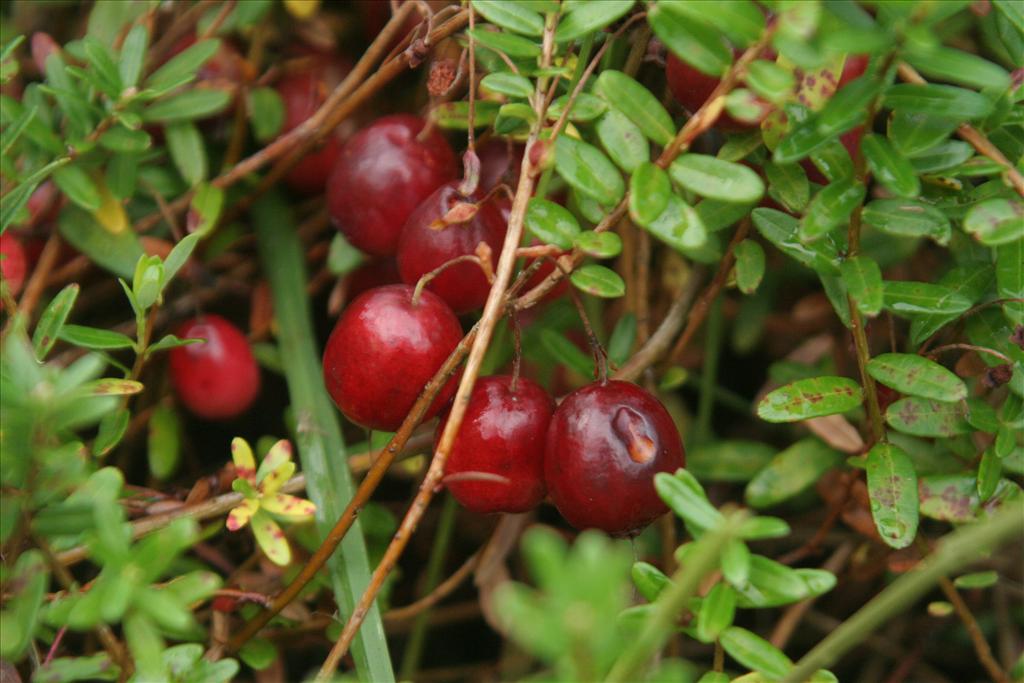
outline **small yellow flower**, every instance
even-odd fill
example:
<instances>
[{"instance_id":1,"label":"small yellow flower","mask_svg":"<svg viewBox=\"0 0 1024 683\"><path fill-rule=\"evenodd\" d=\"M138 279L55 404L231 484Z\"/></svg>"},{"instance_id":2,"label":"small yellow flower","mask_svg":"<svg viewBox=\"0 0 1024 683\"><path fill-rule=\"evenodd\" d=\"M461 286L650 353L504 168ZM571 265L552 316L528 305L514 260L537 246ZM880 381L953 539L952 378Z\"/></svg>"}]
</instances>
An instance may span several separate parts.
<instances>
[{"instance_id":1,"label":"small yellow flower","mask_svg":"<svg viewBox=\"0 0 1024 683\"><path fill-rule=\"evenodd\" d=\"M282 530L275 519L290 522L302 522L310 520L315 513L315 505L310 501L280 492L280 488L293 476L296 467L292 459L292 449L288 440L280 440L272 446L257 469L251 447L244 439L237 437L231 443L232 456L236 470L236 477L232 488L244 496L243 502L229 512L226 525L229 530L236 531L250 523L258 543L270 560L281 566L287 565L291 559L290 547Z\"/></svg>"}]
</instances>

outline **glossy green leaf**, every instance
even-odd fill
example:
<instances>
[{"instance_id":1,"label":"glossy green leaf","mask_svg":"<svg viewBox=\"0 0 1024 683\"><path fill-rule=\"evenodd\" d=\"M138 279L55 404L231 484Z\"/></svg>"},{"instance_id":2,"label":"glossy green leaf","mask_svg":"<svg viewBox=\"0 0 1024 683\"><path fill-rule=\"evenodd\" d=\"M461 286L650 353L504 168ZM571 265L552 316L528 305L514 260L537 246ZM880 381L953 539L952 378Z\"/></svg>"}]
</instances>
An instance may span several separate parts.
<instances>
[{"instance_id":1,"label":"glossy green leaf","mask_svg":"<svg viewBox=\"0 0 1024 683\"><path fill-rule=\"evenodd\" d=\"M635 168L630 180L630 202L629 206L630 216L640 226L645 227L654 222L667 207L671 193L671 183L667 173L662 169L647 160Z\"/></svg>"},{"instance_id":2,"label":"glossy green leaf","mask_svg":"<svg viewBox=\"0 0 1024 683\"><path fill-rule=\"evenodd\" d=\"M965 419L965 408L963 403L938 401L915 397L907 397L894 402L887 408L885 417L888 424L895 429L908 434L927 437L949 437L966 433L971 429Z\"/></svg>"},{"instance_id":3,"label":"glossy green leaf","mask_svg":"<svg viewBox=\"0 0 1024 683\"><path fill-rule=\"evenodd\" d=\"M862 224L892 235L908 237L929 237L941 245L948 244L952 234L950 221L942 211L924 202L911 199L876 199L867 204L862 213Z\"/></svg>"},{"instance_id":4,"label":"glossy green leaf","mask_svg":"<svg viewBox=\"0 0 1024 683\"><path fill-rule=\"evenodd\" d=\"M511 102L500 106L493 125L495 132L500 135L510 135L526 132L537 116L532 107L523 102Z\"/></svg>"},{"instance_id":5,"label":"glossy green leaf","mask_svg":"<svg viewBox=\"0 0 1024 683\"><path fill-rule=\"evenodd\" d=\"M922 152L910 158L910 163L918 174L935 173L953 168L966 162L973 156L974 150L972 146L962 141L950 140Z\"/></svg>"},{"instance_id":6,"label":"glossy green leaf","mask_svg":"<svg viewBox=\"0 0 1024 683\"><path fill-rule=\"evenodd\" d=\"M61 327L58 337L62 340L75 346L92 350L111 350L133 348L135 343L131 338L123 334L111 330L68 324Z\"/></svg>"},{"instance_id":7,"label":"glossy green leaf","mask_svg":"<svg viewBox=\"0 0 1024 683\"><path fill-rule=\"evenodd\" d=\"M572 248L574 239L580 232L580 228L575 218L568 210L552 201L535 197L530 199L527 209L525 220L525 225L530 232L542 241L549 244L553 244L567 250Z\"/></svg>"},{"instance_id":8,"label":"glossy green leaf","mask_svg":"<svg viewBox=\"0 0 1024 683\"><path fill-rule=\"evenodd\" d=\"M670 3L670 9L676 13L695 21L706 23L726 36L731 42L739 47L745 47L757 40L765 29L765 16L757 5L749 0L722 0L714 3L696 3L682 2Z\"/></svg>"},{"instance_id":9,"label":"glossy green leaf","mask_svg":"<svg viewBox=\"0 0 1024 683\"><path fill-rule=\"evenodd\" d=\"M56 169L53 173L53 181L68 198L77 205L88 211L95 211L99 209L102 203L102 198L100 192L95 183L81 166L70 164Z\"/></svg>"},{"instance_id":10,"label":"glossy green leaf","mask_svg":"<svg viewBox=\"0 0 1024 683\"><path fill-rule=\"evenodd\" d=\"M914 168L909 161L897 151L885 137L875 134L868 134L861 140L861 148L867 160L868 166L876 179L892 193L902 197L916 197L920 192L920 184Z\"/></svg>"},{"instance_id":11,"label":"glossy green leaf","mask_svg":"<svg viewBox=\"0 0 1024 683\"><path fill-rule=\"evenodd\" d=\"M228 91L210 88L197 88L164 98L156 102L143 111L142 116L145 121L151 123L162 123L166 124L201 119L219 113L225 109L231 100L231 95Z\"/></svg>"},{"instance_id":12,"label":"glossy green leaf","mask_svg":"<svg viewBox=\"0 0 1024 683\"><path fill-rule=\"evenodd\" d=\"M523 37L494 30L488 30L487 25L482 25L467 32L474 40L486 47L501 51L511 58L530 59L540 56L542 50L538 42Z\"/></svg>"},{"instance_id":13,"label":"glossy green leaf","mask_svg":"<svg viewBox=\"0 0 1024 683\"><path fill-rule=\"evenodd\" d=\"M622 239L614 232L605 232L583 231L574 237L573 245L586 255L601 259L616 257L622 250Z\"/></svg>"},{"instance_id":14,"label":"glossy green leaf","mask_svg":"<svg viewBox=\"0 0 1024 683\"><path fill-rule=\"evenodd\" d=\"M606 0L596 3L583 3L575 6L569 14L562 17L556 29L554 37L556 42L563 43L579 39L603 28L623 17L635 4L634 0Z\"/></svg>"},{"instance_id":15,"label":"glossy green leaf","mask_svg":"<svg viewBox=\"0 0 1024 683\"><path fill-rule=\"evenodd\" d=\"M756 634L740 627L732 626L725 630L720 639L723 648L730 657L749 669L756 671L774 679L782 679L793 666L792 662L786 655Z\"/></svg>"},{"instance_id":16,"label":"glossy green leaf","mask_svg":"<svg viewBox=\"0 0 1024 683\"><path fill-rule=\"evenodd\" d=\"M864 185L851 179L845 179L829 184L817 193L810 203L800 223L800 239L806 241L811 241L819 238L836 228L848 223L850 216L854 210L863 201L866 191Z\"/></svg>"},{"instance_id":17,"label":"glossy green leaf","mask_svg":"<svg viewBox=\"0 0 1024 683\"><path fill-rule=\"evenodd\" d=\"M959 119L950 117L938 117L925 112L907 112L898 110L889 118L888 137L896 148L903 154L911 157L930 149L947 139L957 126Z\"/></svg>"},{"instance_id":18,"label":"glossy green leaf","mask_svg":"<svg viewBox=\"0 0 1024 683\"><path fill-rule=\"evenodd\" d=\"M822 109L816 119L816 126L819 133L826 135L838 135L863 124L869 107L881 89L881 83L871 76L864 75L843 86L833 95Z\"/></svg>"},{"instance_id":19,"label":"glossy green leaf","mask_svg":"<svg viewBox=\"0 0 1024 683\"><path fill-rule=\"evenodd\" d=\"M984 452L978 466L977 475L977 488L979 499L983 502L988 501L994 493L1002 475L1002 462L1000 458L996 453L995 449L991 448Z\"/></svg>"},{"instance_id":20,"label":"glossy green leaf","mask_svg":"<svg viewBox=\"0 0 1024 683\"><path fill-rule=\"evenodd\" d=\"M772 155L772 160L776 163L780 164L796 162L827 145L834 136L819 131L814 120L809 120L795 125L777 144Z\"/></svg>"},{"instance_id":21,"label":"glossy green leaf","mask_svg":"<svg viewBox=\"0 0 1024 683\"><path fill-rule=\"evenodd\" d=\"M810 185L803 167L799 164L775 164L767 161L764 165L764 171L769 183L769 195L778 200L793 212L802 212L810 199Z\"/></svg>"},{"instance_id":22,"label":"glossy green leaf","mask_svg":"<svg viewBox=\"0 0 1024 683\"><path fill-rule=\"evenodd\" d=\"M963 223L964 230L974 236L978 241L989 246L996 246L1019 240L1021 236L1024 222L1024 203L1013 199L994 198L974 205L966 214Z\"/></svg>"},{"instance_id":23,"label":"glossy green leaf","mask_svg":"<svg viewBox=\"0 0 1024 683\"><path fill-rule=\"evenodd\" d=\"M739 531L740 536L745 540L760 540L770 538L781 538L789 535L791 531L789 524L782 519L777 517L763 516L756 516L743 521Z\"/></svg>"},{"instance_id":24,"label":"glossy green leaf","mask_svg":"<svg viewBox=\"0 0 1024 683\"><path fill-rule=\"evenodd\" d=\"M143 252L136 234L128 230L115 234L110 232L97 223L92 215L78 208L62 211L59 223L60 234L75 248L90 257L95 263L121 277L131 277L135 270L135 266Z\"/></svg>"},{"instance_id":25,"label":"glossy green leaf","mask_svg":"<svg viewBox=\"0 0 1024 683\"><path fill-rule=\"evenodd\" d=\"M195 189L189 208L190 223L188 227L191 232L198 235L206 235L216 223L222 210L224 199L224 190L208 183L202 183ZM191 223L194 215L195 222Z\"/></svg>"},{"instance_id":26,"label":"glossy green leaf","mask_svg":"<svg viewBox=\"0 0 1024 683\"><path fill-rule=\"evenodd\" d=\"M194 79L200 67L213 57L220 48L221 41L216 39L198 41L170 59L146 79L145 88L158 92L165 92L185 84Z\"/></svg>"},{"instance_id":27,"label":"glossy green leaf","mask_svg":"<svg viewBox=\"0 0 1024 683\"><path fill-rule=\"evenodd\" d=\"M645 136L659 145L666 146L674 138L676 131L671 117L660 102L649 90L634 79L620 71L606 70L601 73L595 84L595 93L600 96L613 108L625 115Z\"/></svg>"},{"instance_id":28,"label":"glossy green leaf","mask_svg":"<svg viewBox=\"0 0 1024 683\"><path fill-rule=\"evenodd\" d=\"M749 576L751 560L751 555L748 547L742 540L734 539L727 543L723 551L720 564L723 576L733 586L741 586L747 583Z\"/></svg>"},{"instance_id":29,"label":"glossy green leaf","mask_svg":"<svg viewBox=\"0 0 1024 683\"><path fill-rule=\"evenodd\" d=\"M853 299L859 311L865 315L873 317L880 312L883 304L883 284L881 271L877 263L869 257L859 255L845 261L841 265L841 274L849 294Z\"/></svg>"},{"instance_id":30,"label":"glossy green leaf","mask_svg":"<svg viewBox=\"0 0 1024 683\"><path fill-rule=\"evenodd\" d=\"M736 261L735 265L737 286L745 294L752 294L758 287L764 275L765 267L765 256L763 248L755 240L745 239L737 245L734 252Z\"/></svg>"},{"instance_id":31,"label":"glossy green leaf","mask_svg":"<svg viewBox=\"0 0 1024 683\"><path fill-rule=\"evenodd\" d=\"M637 562L633 564L632 573L632 577L633 581L641 595L648 601L652 602L657 599L662 590L671 584L670 579L662 572L651 564L644 562Z\"/></svg>"},{"instance_id":32,"label":"glossy green leaf","mask_svg":"<svg viewBox=\"0 0 1024 683\"><path fill-rule=\"evenodd\" d=\"M131 130L120 125L115 125L106 131L99 139L99 144L109 150L119 153L135 153L147 151L152 145L152 137L144 130Z\"/></svg>"},{"instance_id":33,"label":"glossy green leaf","mask_svg":"<svg viewBox=\"0 0 1024 683\"><path fill-rule=\"evenodd\" d=\"M555 167L560 176L569 184L580 192L606 206L615 205L621 200L625 192L625 186L620 172L601 150L587 143L562 135L556 140Z\"/></svg>"},{"instance_id":34,"label":"glossy green leaf","mask_svg":"<svg viewBox=\"0 0 1024 683\"><path fill-rule=\"evenodd\" d=\"M142 72L149 40L149 35L145 26L137 23L128 33L123 42L120 52L118 64L119 77L123 87L128 88L135 87Z\"/></svg>"},{"instance_id":35,"label":"glossy green leaf","mask_svg":"<svg viewBox=\"0 0 1024 683\"><path fill-rule=\"evenodd\" d=\"M574 286L586 293L603 298L617 298L625 295L625 284L621 277L611 269L595 264L588 264L571 273L570 280Z\"/></svg>"},{"instance_id":36,"label":"glossy green leaf","mask_svg":"<svg viewBox=\"0 0 1024 683\"><path fill-rule=\"evenodd\" d=\"M114 56L108 46L92 37L87 36L82 43L88 65L92 76L105 94L113 99L119 99L123 86L117 65L114 60Z\"/></svg>"},{"instance_id":37,"label":"glossy green leaf","mask_svg":"<svg viewBox=\"0 0 1024 683\"><path fill-rule=\"evenodd\" d=\"M850 378L822 376L799 380L774 390L765 396L757 406L757 415L768 422L788 422L804 420L809 418L842 413L860 405L863 399L863 393L859 384Z\"/></svg>"},{"instance_id":38,"label":"glossy green leaf","mask_svg":"<svg viewBox=\"0 0 1024 683\"><path fill-rule=\"evenodd\" d=\"M831 182L846 178L852 177L854 173L852 158L846 148L838 139L832 139L810 153L809 157L814 166Z\"/></svg>"},{"instance_id":39,"label":"glossy green leaf","mask_svg":"<svg viewBox=\"0 0 1024 683\"><path fill-rule=\"evenodd\" d=\"M798 237L799 223L797 219L777 210L765 208L755 208L751 214L754 225L763 236L785 254L819 273L833 275L839 274L838 256L825 240L820 240L811 244L803 244Z\"/></svg>"},{"instance_id":40,"label":"glossy green leaf","mask_svg":"<svg viewBox=\"0 0 1024 683\"><path fill-rule=\"evenodd\" d=\"M818 440L809 438L798 442L776 455L748 484L745 491L745 501L754 508L767 508L778 504L798 495L812 486L827 471L841 464L843 459L842 455Z\"/></svg>"},{"instance_id":41,"label":"glossy green leaf","mask_svg":"<svg viewBox=\"0 0 1024 683\"><path fill-rule=\"evenodd\" d=\"M33 335L32 339L36 357L40 362L45 359L56 342L65 323L74 305L80 290L79 284L73 283L64 287L52 300L42 313Z\"/></svg>"},{"instance_id":42,"label":"glossy green leaf","mask_svg":"<svg viewBox=\"0 0 1024 683\"><path fill-rule=\"evenodd\" d=\"M755 441L735 440L726 440L700 444L687 449L687 467L700 481L721 482L747 482L776 455L777 451L770 445Z\"/></svg>"},{"instance_id":43,"label":"glossy green leaf","mask_svg":"<svg viewBox=\"0 0 1024 683\"><path fill-rule=\"evenodd\" d=\"M723 201L737 203L749 203L758 201L764 194L764 184L755 171L748 167L701 154L684 154L671 163L669 172L673 180L680 185L702 196Z\"/></svg>"},{"instance_id":44,"label":"glossy green leaf","mask_svg":"<svg viewBox=\"0 0 1024 683\"><path fill-rule=\"evenodd\" d=\"M918 113L941 117L953 118L961 121L979 119L988 116L993 108L993 102L983 95L960 87L935 84L897 84L888 88L884 101L885 107L910 113Z\"/></svg>"},{"instance_id":45,"label":"glossy green leaf","mask_svg":"<svg viewBox=\"0 0 1024 683\"><path fill-rule=\"evenodd\" d=\"M954 580L955 587L963 589L980 589L990 587L996 584L999 579L999 575L997 571L991 570L961 575Z\"/></svg>"},{"instance_id":46,"label":"glossy green leaf","mask_svg":"<svg viewBox=\"0 0 1024 683\"><path fill-rule=\"evenodd\" d=\"M711 199L703 199L694 207L702 223L709 232L716 232L732 226L742 218L750 214L753 207L749 204L738 204Z\"/></svg>"},{"instance_id":47,"label":"glossy green leaf","mask_svg":"<svg viewBox=\"0 0 1024 683\"><path fill-rule=\"evenodd\" d=\"M915 354L888 353L874 357L868 362L867 371L876 380L904 394L946 402L959 401L967 398L967 388L963 380L944 367L929 359Z\"/></svg>"},{"instance_id":48,"label":"glossy green leaf","mask_svg":"<svg viewBox=\"0 0 1024 683\"><path fill-rule=\"evenodd\" d=\"M543 33L544 25L544 18L539 14L515 3L498 0L472 0L473 8L488 21L513 32L528 36L539 36Z\"/></svg>"},{"instance_id":49,"label":"glossy green leaf","mask_svg":"<svg viewBox=\"0 0 1024 683\"><path fill-rule=\"evenodd\" d=\"M109 454L121 441L126 433L130 421L131 415L127 408L123 407L103 416L99 424L96 436L92 444L92 452L95 457L102 458Z\"/></svg>"},{"instance_id":50,"label":"glossy green leaf","mask_svg":"<svg viewBox=\"0 0 1024 683\"><path fill-rule=\"evenodd\" d=\"M174 409L164 405L158 405L154 410L150 418L147 445L148 460L150 473L158 480L165 480L174 474L180 462L180 420Z\"/></svg>"},{"instance_id":51,"label":"glossy green leaf","mask_svg":"<svg viewBox=\"0 0 1024 683\"><path fill-rule=\"evenodd\" d=\"M734 585L738 594L738 606L742 608L761 608L781 606L794 603L811 596L811 588L800 572L761 555L751 555L748 580L746 584Z\"/></svg>"},{"instance_id":52,"label":"glossy green leaf","mask_svg":"<svg viewBox=\"0 0 1024 683\"><path fill-rule=\"evenodd\" d=\"M918 525L918 483L913 463L907 454L896 446L879 442L867 454L867 483L872 517L880 537L891 547L899 549L909 546L915 538Z\"/></svg>"},{"instance_id":53,"label":"glossy green leaf","mask_svg":"<svg viewBox=\"0 0 1024 683\"><path fill-rule=\"evenodd\" d=\"M996 261L995 268L997 292L1000 298L1009 300L1014 299L1019 301L1008 301L1003 304L1003 310L1008 320L1017 325L1024 325L1024 303L1018 300L1024 299L1024 238L1002 245L996 248Z\"/></svg>"},{"instance_id":54,"label":"glossy green leaf","mask_svg":"<svg viewBox=\"0 0 1024 683\"><path fill-rule=\"evenodd\" d=\"M726 113L735 120L753 125L759 123L771 109L763 100L746 88L737 88L730 91L724 98L724 104Z\"/></svg>"},{"instance_id":55,"label":"glossy green leaf","mask_svg":"<svg viewBox=\"0 0 1024 683\"><path fill-rule=\"evenodd\" d=\"M1010 83L1010 75L1001 67L975 54L938 45L927 48L920 48L911 43L905 53L905 59L925 76L931 79L982 89L989 88L1001 91L1007 89Z\"/></svg>"},{"instance_id":56,"label":"glossy green leaf","mask_svg":"<svg viewBox=\"0 0 1024 683\"><path fill-rule=\"evenodd\" d=\"M774 103L779 104L787 100L794 90L796 85L792 72L773 62L763 59L759 59L752 62L748 67L745 80L748 86L757 94Z\"/></svg>"},{"instance_id":57,"label":"glossy green leaf","mask_svg":"<svg viewBox=\"0 0 1024 683\"><path fill-rule=\"evenodd\" d=\"M970 308L972 303L967 297L946 286L921 282L899 281L885 281L884 286L884 306L895 313L905 315L928 314L955 314L962 313Z\"/></svg>"},{"instance_id":58,"label":"glossy green leaf","mask_svg":"<svg viewBox=\"0 0 1024 683\"><path fill-rule=\"evenodd\" d=\"M674 474L663 472L655 475L655 488L662 499L680 518L700 529L712 529L723 521L722 515L708 500L703 489L692 474L681 468Z\"/></svg>"},{"instance_id":59,"label":"glossy green leaf","mask_svg":"<svg viewBox=\"0 0 1024 683\"><path fill-rule=\"evenodd\" d=\"M722 76L731 64L732 56L729 48L719 33L702 21L696 21L678 12L673 3L659 2L648 10L648 21L655 34L671 52L701 72L713 76Z\"/></svg>"},{"instance_id":60,"label":"glossy green leaf","mask_svg":"<svg viewBox=\"0 0 1024 683\"><path fill-rule=\"evenodd\" d=\"M628 173L631 173L641 164L650 160L649 144L640 128L633 123L629 118L616 109L609 109L598 120L595 128L599 139L608 156L622 169Z\"/></svg>"},{"instance_id":61,"label":"glossy green leaf","mask_svg":"<svg viewBox=\"0 0 1024 683\"><path fill-rule=\"evenodd\" d=\"M587 122L592 121L602 115L608 108L606 101L596 96L582 91L573 102L572 109L569 115L569 120L577 122ZM564 95L555 99L547 111L548 119L553 120L558 120L569 102L569 95Z\"/></svg>"},{"instance_id":62,"label":"glossy green leaf","mask_svg":"<svg viewBox=\"0 0 1024 683\"><path fill-rule=\"evenodd\" d=\"M699 216L694 209L673 193L669 198L666 208L658 218L645 227L650 233L671 247L682 253L701 247L707 241L707 233Z\"/></svg>"},{"instance_id":63,"label":"glossy green leaf","mask_svg":"<svg viewBox=\"0 0 1024 683\"><path fill-rule=\"evenodd\" d=\"M529 79L516 74L505 72L497 72L486 75L480 82L481 87L491 92L518 98L529 98L533 93L533 86Z\"/></svg>"},{"instance_id":64,"label":"glossy green leaf","mask_svg":"<svg viewBox=\"0 0 1024 683\"><path fill-rule=\"evenodd\" d=\"M724 630L732 625L736 607L736 594L732 587L725 583L717 583L702 600L697 621L697 637L704 642L714 642Z\"/></svg>"},{"instance_id":65,"label":"glossy green leaf","mask_svg":"<svg viewBox=\"0 0 1024 683\"><path fill-rule=\"evenodd\" d=\"M198 184L205 180L208 172L206 149L202 138L197 127L189 121L182 121L165 126L165 135L168 149L175 165L182 177L190 187Z\"/></svg>"},{"instance_id":66,"label":"glossy green leaf","mask_svg":"<svg viewBox=\"0 0 1024 683\"><path fill-rule=\"evenodd\" d=\"M269 142L278 136L282 131L286 116L284 101L276 89L268 87L256 87L250 89L247 94L248 99L247 103L253 134L257 141L264 143Z\"/></svg>"}]
</instances>

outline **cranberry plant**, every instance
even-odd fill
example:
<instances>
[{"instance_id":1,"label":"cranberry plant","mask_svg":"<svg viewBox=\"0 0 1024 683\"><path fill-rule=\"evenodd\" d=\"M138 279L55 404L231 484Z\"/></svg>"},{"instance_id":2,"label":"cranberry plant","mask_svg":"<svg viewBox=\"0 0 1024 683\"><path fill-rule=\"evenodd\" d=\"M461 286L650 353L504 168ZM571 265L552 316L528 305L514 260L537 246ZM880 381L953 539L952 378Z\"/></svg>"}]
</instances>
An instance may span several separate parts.
<instances>
[{"instance_id":1,"label":"cranberry plant","mask_svg":"<svg viewBox=\"0 0 1024 683\"><path fill-rule=\"evenodd\" d=\"M259 0L217 3L96 0L54 10L54 22L29 3L8 3L0 36L2 391L0 666L16 680L220 681L240 677L396 680L426 677L425 664L474 667L466 677L550 680L828 681L876 677L1008 681L1022 675L1019 553L1002 549L1024 535L1024 14L1008 0L926 2L779 0L490 0L330 3ZM485 663L443 645L429 624L445 597L468 594ZM931 648L916 631L950 644ZM480 635L501 635L501 651Z\"/></svg>"}]
</instances>

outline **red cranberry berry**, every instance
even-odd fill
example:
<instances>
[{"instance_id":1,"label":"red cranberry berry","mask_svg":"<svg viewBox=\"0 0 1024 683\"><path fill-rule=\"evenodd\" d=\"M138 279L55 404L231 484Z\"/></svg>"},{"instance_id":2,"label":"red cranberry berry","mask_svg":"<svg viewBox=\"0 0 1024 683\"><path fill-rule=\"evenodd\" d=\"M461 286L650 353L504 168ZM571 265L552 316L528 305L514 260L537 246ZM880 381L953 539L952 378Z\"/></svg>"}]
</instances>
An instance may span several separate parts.
<instances>
[{"instance_id":1,"label":"red cranberry berry","mask_svg":"<svg viewBox=\"0 0 1024 683\"><path fill-rule=\"evenodd\" d=\"M7 284L12 296L17 296L21 290L27 270L26 255L23 246L18 238L12 233L8 231L0 235L0 273Z\"/></svg>"},{"instance_id":2,"label":"red cranberry berry","mask_svg":"<svg viewBox=\"0 0 1024 683\"><path fill-rule=\"evenodd\" d=\"M496 201L480 202L475 215L466 222L445 225L437 223L458 203L470 203L480 201L478 197L466 197L459 192L457 183L453 182L439 188L410 215L401 233L397 257L400 274L404 282L411 285L416 283L421 277L457 257L475 254L480 243L485 242L492 250L492 264L498 262L507 226ZM479 264L467 261L449 266L430 281L426 287L446 301L456 313L464 313L479 308L485 303L490 286Z\"/></svg>"},{"instance_id":3,"label":"red cranberry berry","mask_svg":"<svg viewBox=\"0 0 1024 683\"><path fill-rule=\"evenodd\" d=\"M655 397L635 384L615 380L590 384L568 395L556 410L548 430L545 458L545 480L552 500L568 522L578 528L597 528L615 536L638 531L667 510L654 487L654 475L660 472L672 472L684 465L685 456L681 438L669 413Z\"/></svg>"},{"instance_id":4,"label":"red cranberry berry","mask_svg":"<svg viewBox=\"0 0 1024 683\"><path fill-rule=\"evenodd\" d=\"M523 146L502 138L491 138L476 150L481 164L479 188L481 192L485 193L502 183L506 183L513 192L517 183L524 152Z\"/></svg>"},{"instance_id":5,"label":"red cranberry berry","mask_svg":"<svg viewBox=\"0 0 1024 683\"><path fill-rule=\"evenodd\" d=\"M334 402L349 419L368 428L387 431L397 430L426 384L434 375L461 340L462 330L453 312L440 298L427 291L421 292L417 301L413 302L414 288L403 285L389 285L368 291L356 298L341 315L327 343L323 361L325 384ZM450 381L439 394L424 419L434 416L457 389L454 381Z\"/></svg>"},{"instance_id":6,"label":"red cranberry berry","mask_svg":"<svg viewBox=\"0 0 1024 683\"><path fill-rule=\"evenodd\" d=\"M406 220L419 204L440 186L456 177L455 155L445 138L435 128L419 139L426 122L415 116L403 114L383 117L355 135L345 144L328 180L327 195L329 211L336 226L354 246L370 254L382 256L393 255L397 249L400 232Z\"/></svg>"},{"instance_id":7,"label":"red cranberry berry","mask_svg":"<svg viewBox=\"0 0 1024 683\"><path fill-rule=\"evenodd\" d=\"M206 341L172 349L169 354L172 381L179 398L190 411L199 417L212 420L232 419L243 413L255 400L260 388L259 370L246 336L234 325L218 315L207 315L185 322L174 333L181 338L201 338Z\"/></svg>"},{"instance_id":8,"label":"red cranberry berry","mask_svg":"<svg viewBox=\"0 0 1024 683\"><path fill-rule=\"evenodd\" d=\"M284 104L285 118L281 134L289 132L312 116L326 100L330 92L344 77L351 68L339 62L320 59L308 70L288 75L277 82L277 90ZM297 191L310 194L322 191L341 151L341 141L337 131L327 138L319 149L310 152L293 167L286 177L286 182Z\"/></svg>"},{"instance_id":9,"label":"red cranberry berry","mask_svg":"<svg viewBox=\"0 0 1024 683\"><path fill-rule=\"evenodd\" d=\"M465 508L478 513L520 513L536 507L544 498L543 464L546 433L555 403L540 385L520 376L513 390L512 376L500 375L480 378L474 386L464 418L445 466L446 485L453 495ZM447 423L447 416L437 428L435 447Z\"/></svg>"}]
</instances>

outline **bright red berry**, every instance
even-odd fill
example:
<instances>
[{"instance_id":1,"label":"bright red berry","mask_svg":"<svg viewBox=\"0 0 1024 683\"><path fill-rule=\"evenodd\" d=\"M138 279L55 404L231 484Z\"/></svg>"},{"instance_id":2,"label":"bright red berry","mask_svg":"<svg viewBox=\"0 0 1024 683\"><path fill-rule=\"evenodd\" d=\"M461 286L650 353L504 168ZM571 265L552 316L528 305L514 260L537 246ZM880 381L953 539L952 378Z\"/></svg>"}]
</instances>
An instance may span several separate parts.
<instances>
[{"instance_id":1,"label":"bright red berry","mask_svg":"<svg viewBox=\"0 0 1024 683\"><path fill-rule=\"evenodd\" d=\"M289 132L312 116L326 100L330 92L344 77L351 68L335 60L318 59L309 70L287 75L278 82L276 87L285 107L285 118L281 134ZM300 192L311 194L322 191L341 151L342 143L336 130L319 148L306 155L291 169L285 179L289 186Z\"/></svg>"},{"instance_id":2,"label":"bright red berry","mask_svg":"<svg viewBox=\"0 0 1024 683\"><path fill-rule=\"evenodd\" d=\"M387 431L397 430L426 384L434 375L461 340L462 330L456 317L444 301L428 291L421 292L418 301L413 302L414 288L403 285L389 285L365 292L354 300L341 315L327 343L323 360L325 384L334 402L349 419L368 428ZM451 380L440 392L424 419L434 416L455 391L456 385Z\"/></svg>"},{"instance_id":3,"label":"bright red berry","mask_svg":"<svg viewBox=\"0 0 1024 683\"><path fill-rule=\"evenodd\" d=\"M417 206L440 186L456 177L455 156L447 141L435 128L422 135L425 122L416 116L403 114L384 117L362 130L346 142L328 180L327 193L329 211L336 226L354 246L370 254L382 256L393 255L397 249L400 232L407 219Z\"/></svg>"},{"instance_id":4,"label":"bright red berry","mask_svg":"<svg viewBox=\"0 0 1024 683\"><path fill-rule=\"evenodd\" d=\"M9 231L0 235L0 273L7 284L12 296L16 296L20 292L25 278L27 267L25 251L21 242L14 234Z\"/></svg>"},{"instance_id":5,"label":"bright red berry","mask_svg":"<svg viewBox=\"0 0 1024 683\"><path fill-rule=\"evenodd\" d=\"M181 325L174 333L181 338L202 338L204 342L171 349L169 355L172 382L180 400L194 415L211 420L231 419L238 416L251 406L258 394L260 386L259 370L246 336L234 325L218 315L205 315Z\"/></svg>"},{"instance_id":6,"label":"bright red berry","mask_svg":"<svg viewBox=\"0 0 1024 683\"><path fill-rule=\"evenodd\" d=\"M463 421L446 463L446 485L456 499L469 510L481 513L520 513L536 507L544 498L543 464L546 432L555 404L543 388L533 381L520 377L513 390L513 377L501 375L481 378L475 383ZM446 416L436 431L435 446L439 441L447 421Z\"/></svg>"},{"instance_id":7,"label":"bright red berry","mask_svg":"<svg viewBox=\"0 0 1024 683\"><path fill-rule=\"evenodd\" d=\"M545 481L552 500L568 522L578 528L597 528L615 536L638 531L667 510L654 488L654 475L660 472L672 472L684 465L685 455L681 439L672 418L657 398L635 384L615 380L590 384L568 395L555 411L548 431L545 458Z\"/></svg>"},{"instance_id":8,"label":"bright red berry","mask_svg":"<svg viewBox=\"0 0 1024 683\"><path fill-rule=\"evenodd\" d=\"M495 201L480 202L475 215L466 222L444 225L438 222L457 204L479 202L478 197L466 197L460 193L456 183L452 182L439 188L411 214L401 233L397 257L400 274L404 282L411 285L416 283L421 277L457 257L476 254L479 243L484 242L490 247L492 264L497 264L508 225ZM482 307L491 287L478 263L464 262L448 267L430 281L427 287L447 302L456 313L464 313Z\"/></svg>"}]
</instances>

